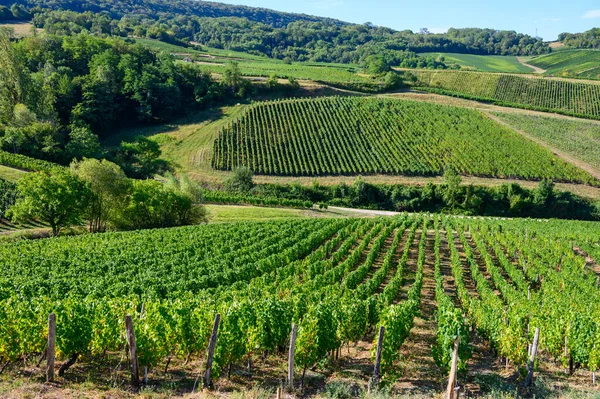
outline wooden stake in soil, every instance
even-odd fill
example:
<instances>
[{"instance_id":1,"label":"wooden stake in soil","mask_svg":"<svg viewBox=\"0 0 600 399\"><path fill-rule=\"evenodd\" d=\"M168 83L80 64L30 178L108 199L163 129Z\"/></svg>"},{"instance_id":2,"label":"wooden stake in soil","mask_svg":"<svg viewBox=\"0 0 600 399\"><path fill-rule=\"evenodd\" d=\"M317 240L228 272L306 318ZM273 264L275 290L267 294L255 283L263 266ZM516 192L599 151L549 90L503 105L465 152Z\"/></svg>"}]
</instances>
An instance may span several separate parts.
<instances>
[{"instance_id":1,"label":"wooden stake in soil","mask_svg":"<svg viewBox=\"0 0 600 399\"><path fill-rule=\"evenodd\" d=\"M373 375L369 383L369 392L370 392L377 387L381 378L381 360L385 328L384 326L381 326L379 332L374 370Z\"/></svg>"},{"instance_id":2,"label":"wooden stake in soil","mask_svg":"<svg viewBox=\"0 0 600 399\"><path fill-rule=\"evenodd\" d=\"M134 328L131 316L127 315L125 318L125 323L127 336L127 340L129 349L129 354L131 369L131 383L133 388L136 389L140 387L137 353L136 341Z\"/></svg>"},{"instance_id":3,"label":"wooden stake in soil","mask_svg":"<svg viewBox=\"0 0 600 399\"><path fill-rule=\"evenodd\" d=\"M48 340L46 358L47 356L46 373L46 382L53 382L54 378L55 352L56 330L56 315L52 312L48 317Z\"/></svg>"},{"instance_id":4,"label":"wooden stake in soil","mask_svg":"<svg viewBox=\"0 0 600 399\"><path fill-rule=\"evenodd\" d=\"M292 330L290 339L290 343L288 357L288 376L287 381L289 390L294 388L294 364L295 344L297 336L297 325L292 323Z\"/></svg>"},{"instance_id":5,"label":"wooden stake in soil","mask_svg":"<svg viewBox=\"0 0 600 399\"><path fill-rule=\"evenodd\" d=\"M457 399L457 392L455 389L457 381L458 356L460 340L460 334L456 339L454 343L454 348L449 379L447 389L447 399Z\"/></svg>"},{"instance_id":6,"label":"wooden stake in soil","mask_svg":"<svg viewBox=\"0 0 600 399\"><path fill-rule=\"evenodd\" d=\"M206 370L204 376L204 387L208 389L212 388L211 374L211 370L213 361L214 353L217 341L219 324L220 322L220 314L217 314L215 318L214 324L208 347Z\"/></svg>"},{"instance_id":7,"label":"wooden stake in soil","mask_svg":"<svg viewBox=\"0 0 600 399\"><path fill-rule=\"evenodd\" d=\"M533 375L536 355L537 353L539 341L540 329L536 328L533 345L529 361L528 370L528 374L525 381L525 386L528 387L532 385L533 379Z\"/></svg>"},{"instance_id":8,"label":"wooden stake in soil","mask_svg":"<svg viewBox=\"0 0 600 399\"><path fill-rule=\"evenodd\" d=\"M279 387L277 389L277 399L281 399L282 397L282 389L283 388Z\"/></svg>"}]
</instances>

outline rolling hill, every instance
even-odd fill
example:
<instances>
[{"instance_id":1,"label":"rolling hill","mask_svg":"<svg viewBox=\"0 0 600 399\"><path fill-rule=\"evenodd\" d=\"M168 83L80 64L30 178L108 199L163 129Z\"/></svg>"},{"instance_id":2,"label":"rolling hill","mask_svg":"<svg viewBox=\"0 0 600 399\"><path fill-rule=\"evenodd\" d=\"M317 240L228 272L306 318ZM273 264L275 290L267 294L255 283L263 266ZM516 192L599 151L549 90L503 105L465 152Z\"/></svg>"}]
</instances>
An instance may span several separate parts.
<instances>
[{"instance_id":1,"label":"rolling hill","mask_svg":"<svg viewBox=\"0 0 600 399\"><path fill-rule=\"evenodd\" d=\"M231 170L240 166L248 166L258 174L297 176L384 174L417 175L440 175L449 164L462 174L487 177L535 179L550 178L560 181L594 183L594 179L586 173L558 159L551 153L473 110L408 101L341 97L327 97L318 99L291 100L260 103L249 108L240 118L224 128L214 144L213 167L222 170Z\"/></svg>"},{"instance_id":2,"label":"rolling hill","mask_svg":"<svg viewBox=\"0 0 600 399\"><path fill-rule=\"evenodd\" d=\"M558 113L592 119L600 119L600 82L590 81L578 81L554 78L548 78L507 74L501 74L459 71L410 70L407 73L416 77L415 87L443 94L490 102L506 106Z\"/></svg>"},{"instance_id":3,"label":"rolling hill","mask_svg":"<svg viewBox=\"0 0 600 399\"><path fill-rule=\"evenodd\" d=\"M550 54L532 58L528 63L546 70L545 74L551 76L569 77L591 79L600 79L600 50L578 49L573 50L563 50L554 52Z\"/></svg>"},{"instance_id":4,"label":"rolling hill","mask_svg":"<svg viewBox=\"0 0 600 399\"><path fill-rule=\"evenodd\" d=\"M435 52L437 53L422 53L419 55L431 56L436 58L443 57L447 65L456 64L465 69L472 69L483 72L527 73L530 73L534 71L530 68L521 64L515 56L487 56L467 54L449 53Z\"/></svg>"}]
</instances>

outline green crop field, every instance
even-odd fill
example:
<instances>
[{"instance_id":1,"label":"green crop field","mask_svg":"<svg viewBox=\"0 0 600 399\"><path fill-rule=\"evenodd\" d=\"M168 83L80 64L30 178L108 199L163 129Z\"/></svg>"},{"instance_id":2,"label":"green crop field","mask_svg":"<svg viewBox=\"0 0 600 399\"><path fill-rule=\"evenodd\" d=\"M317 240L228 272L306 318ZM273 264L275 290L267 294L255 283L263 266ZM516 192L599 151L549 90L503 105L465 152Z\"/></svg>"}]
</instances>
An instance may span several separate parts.
<instances>
[{"instance_id":1,"label":"green crop field","mask_svg":"<svg viewBox=\"0 0 600 399\"><path fill-rule=\"evenodd\" d=\"M239 166L247 166L259 174L302 176L375 174L440 175L447 165L453 165L461 174L504 178L513 177L528 179L551 178L564 181L592 183L593 179L584 172L556 158L553 154L484 116L479 112L462 108L409 101L347 97L327 97L318 99L289 100L260 103L247 109L243 115L224 129L214 143L213 167L222 170L230 170Z\"/></svg>"},{"instance_id":2,"label":"green crop field","mask_svg":"<svg viewBox=\"0 0 600 399\"><path fill-rule=\"evenodd\" d=\"M298 379L318 361L337 353L335 367L324 361L318 368L345 371L372 364L379 326L385 327L381 373L391 387L408 379L403 370L413 367L414 358L402 356L403 351L423 339L421 333L431 336L431 345L419 351L421 371L410 372L430 382L449 369L456 334L461 334L459 368L466 383L477 384L477 371L501 357L511 370L524 367L536 327L543 331L537 362L545 379L552 375L545 369L559 362L577 361L579 374L588 379L600 362L600 297L595 270L574 247L597 259L600 252L595 244L600 237L597 223L526 220L505 221L419 215L405 215L393 218L371 219L312 219L266 222L249 222L122 233L114 233L0 244L1 289L0 294L0 360L14 363L45 351L48 313L56 314L58 359L73 358L77 363L115 362L125 354L124 315L132 315L139 368L148 370L150 379L167 374L168 363L184 364L204 357L216 314L220 314L212 377L224 379L229 370L249 366L263 378L278 381L288 356L277 349L287 346L293 322L299 327L294 349ZM192 383L198 372L182 369L169 376L170 383ZM360 372L353 375L361 385L367 383L368 376ZM90 367L87 379L105 371ZM111 381L120 381L124 376L114 371ZM511 393L521 383L510 378ZM317 379L306 378L307 386L315 385ZM246 373L234 376L239 381L248 378ZM475 345L474 337L486 345ZM428 368L441 370L431 375Z\"/></svg>"},{"instance_id":3,"label":"green crop field","mask_svg":"<svg viewBox=\"0 0 600 399\"><path fill-rule=\"evenodd\" d=\"M533 73L532 69L521 64L518 60L516 56L499 56L479 55L448 53L422 53L423 56L431 56L435 58L440 57L444 57L446 64L457 64L464 68L475 69L482 72L494 72L517 73Z\"/></svg>"},{"instance_id":4,"label":"green crop field","mask_svg":"<svg viewBox=\"0 0 600 399\"><path fill-rule=\"evenodd\" d=\"M585 81L579 82L550 78L526 77L515 75L457 71L438 71L417 70L408 72L417 77L416 86L422 89L479 100L489 101L508 106L554 112L587 118L600 119L600 82Z\"/></svg>"},{"instance_id":5,"label":"green crop field","mask_svg":"<svg viewBox=\"0 0 600 399\"><path fill-rule=\"evenodd\" d=\"M528 63L546 70L546 75L565 77L570 77L590 79L600 79L600 50L577 49L579 50L560 50L547 55L532 58Z\"/></svg>"},{"instance_id":6,"label":"green crop field","mask_svg":"<svg viewBox=\"0 0 600 399\"><path fill-rule=\"evenodd\" d=\"M600 124L590 122L582 120L556 118L532 115L526 115L514 113L493 113L498 117L513 127L539 139L558 149L566 152L600 170Z\"/></svg>"}]
</instances>

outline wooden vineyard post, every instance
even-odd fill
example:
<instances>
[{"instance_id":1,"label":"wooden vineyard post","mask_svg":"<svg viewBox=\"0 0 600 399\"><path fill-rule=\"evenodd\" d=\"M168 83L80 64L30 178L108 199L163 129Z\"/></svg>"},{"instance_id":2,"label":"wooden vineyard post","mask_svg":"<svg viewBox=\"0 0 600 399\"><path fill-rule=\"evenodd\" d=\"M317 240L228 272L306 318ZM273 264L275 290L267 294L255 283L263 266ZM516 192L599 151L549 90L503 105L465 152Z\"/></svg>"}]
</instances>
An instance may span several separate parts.
<instances>
[{"instance_id":1,"label":"wooden vineyard post","mask_svg":"<svg viewBox=\"0 0 600 399\"><path fill-rule=\"evenodd\" d=\"M385 326L381 326L379 332L374 370L373 375L369 383L369 392L378 386L379 382L381 378L381 362L383 343L385 330Z\"/></svg>"},{"instance_id":2,"label":"wooden vineyard post","mask_svg":"<svg viewBox=\"0 0 600 399\"><path fill-rule=\"evenodd\" d=\"M287 378L288 388L293 391L294 385L294 366L295 344L297 337L297 325L292 323L292 329L291 333L289 350L288 357L288 374Z\"/></svg>"},{"instance_id":3,"label":"wooden vineyard post","mask_svg":"<svg viewBox=\"0 0 600 399\"><path fill-rule=\"evenodd\" d=\"M139 388L140 383L139 380L139 373L135 332L131 316L127 315L125 318L126 331L129 350L129 354L131 366L131 383L133 388L135 389Z\"/></svg>"},{"instance_id":4,"label":"wooden vineyard post","mask_svg":"<svg viewBox=\"0 0 600 399\"><path fill-rule=\"evenodd\" d=\"M206 370L204 374L204 378L203 382L205 388L209 389L212 387L211 376L211 372L214 354L215 349L217 341L219 324L220 322L220 314L217 314L215 318L214 324L208 347Z\"/></svg>"},{"instance_id":5,"label":"wooden vineyard post","mask_svg":"<svg viewBox=\"0 0 600 399\"><path fill-rule=\"evenodd\" d=\"M48 317L48 335L46 367L46 382L53 382L54 380L55 351L56 331L56 315L52 312Z\"/></svg>"},{"instance_id":6,"label":"wooden vineyard post","mask_svg":"<svg viewBox=\"0 0 600 399\"><path fill-rule=\"evenodd\" d=\"M540 329L536 328L535 334L534 336L534 340L530 356L528 367L528 374L525 381L525 386L528 387L532 385L533 379L533 375L536 355L537 353L539 341Z\"/></svg>"},{"instance_id":7,"label":"wooden vineyard post","mask_svg":"<svg viewBox=\"0 0 600 399\"><path fill-rule=\"evenodd\" d=\"M277 388L276 398L278 399L282 399L282 388L280 387Z\"/></svg>"},{"instance_id":8,"label":"wooden vineyard post","mask_svg":"<svg viewBox=\"0 0 600 399\"><path fill-rule=\"evenodd\" d=\"M447 388L447 399L457 399L457 393L456 389L458 364L458 356L460 340L460 334L456 339L454 343L454 348L451 366Z\"/></svg>"}]
</instances>

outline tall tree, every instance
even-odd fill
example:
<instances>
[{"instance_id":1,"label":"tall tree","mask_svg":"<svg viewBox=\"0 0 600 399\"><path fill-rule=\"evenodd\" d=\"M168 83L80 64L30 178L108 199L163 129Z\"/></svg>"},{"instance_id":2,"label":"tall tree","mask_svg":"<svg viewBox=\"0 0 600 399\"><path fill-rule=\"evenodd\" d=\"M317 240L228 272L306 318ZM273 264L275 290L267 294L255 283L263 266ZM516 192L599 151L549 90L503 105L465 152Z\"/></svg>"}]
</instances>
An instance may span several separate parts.
<instances>
[{"instance_id":1,"label":"tall tree","mask_svg":"<svg viewBox=\"0 0 600 399\"><path fill-rule=\"evenodd\" d=\"M87 210L86 217L89 223L89 230L93 233L106 231L108 222L115 217L120 207L122 207L126 197L131 187L131 183L119 166L107 160L87 159L83 159L82 161L71 163L71 170L76 176L89 183L93 194Z\"/></svg>"},{"instance_id":2,"label":"tall tree","mask_svg":"<svg viewBox=\"0 0 600 399\"><path fill-rule=\"evenodd\" d=\"M24 66L11 44L12 33L8 30L0 27L0 124L8 124L12 119L14 109L16 105L23 102L24 88Z\"/></svg>"},{"instance_id":3,"label":"tall tree","mask_svg":"<svg viewBox=\"0 0 600 399\"><path fill-rule=\"evenodd\" d=\"M65 169L57 169L51 173L43 172L30 173L18 181L18 188L19 196L15 204L10 210L11 218L16 221L27 221L33 219L37 219L50 225L54 236L58 235L63 228L81 224L92 197L92 193L88 184Z\"/></svg>"}]
</instances>

